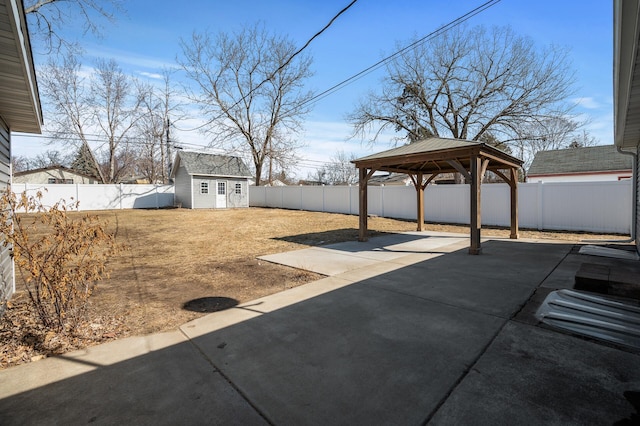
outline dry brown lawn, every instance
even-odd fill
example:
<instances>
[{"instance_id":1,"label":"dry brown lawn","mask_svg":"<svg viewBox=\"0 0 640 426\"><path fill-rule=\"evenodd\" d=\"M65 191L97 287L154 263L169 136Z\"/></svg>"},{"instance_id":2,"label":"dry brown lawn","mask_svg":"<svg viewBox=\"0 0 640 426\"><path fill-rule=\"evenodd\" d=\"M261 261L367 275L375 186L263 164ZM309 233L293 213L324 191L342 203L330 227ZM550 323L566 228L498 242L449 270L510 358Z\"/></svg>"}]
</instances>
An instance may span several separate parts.
<instances>
[{"instance_id":1,"label":"dry brown lawn","mask_svg":"<svg viewBox=\"0 0 640 426\"><path fill-rule=\"evenodd\" d=\"M117 241L129 248L110 262L111 279L100 282L90 302L90 315L77 335L64 338L43 332L28 315L25 295L20 292L21 284L19 274L16 285L18 292L1 322L0 337L0 368L6 367L121 337L144 334L172 329L207 312L226 307L229 300L241 303L319 279L320 275L256 260L258 256L337 242L358 239L358 216L275 209L250 208L223 210L120 210L95 212L116 235ZM373 217L369 219L370 236L386 232L415 230L415 222ZM587 238L620 238L620 236L528 231L521 231L522 238L546 238L578 241ZM469 227L437 224L427 224L427 230L467 233ZM502 229L483 229L483 236L508 237L510 231Z\"/></svg>"}]
</instances>

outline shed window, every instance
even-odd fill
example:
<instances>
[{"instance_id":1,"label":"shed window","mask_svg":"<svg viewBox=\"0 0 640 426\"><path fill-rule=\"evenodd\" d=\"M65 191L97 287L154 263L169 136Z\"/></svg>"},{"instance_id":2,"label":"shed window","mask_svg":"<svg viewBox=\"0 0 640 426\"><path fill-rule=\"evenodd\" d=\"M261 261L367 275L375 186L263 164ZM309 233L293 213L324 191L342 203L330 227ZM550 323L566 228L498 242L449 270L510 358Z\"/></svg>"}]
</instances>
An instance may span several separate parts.
<instances>
[{"instance_id":1,"label":"shed window","mask_svg":"<svg viewBox=\"0 0 640 426\"><path fill-rule=\"evenodd\" d=\"M226 193L226 183L224 182L218 182L217 187L217 191L218 195L225 195Z\"/></svg>"},{"instance_id":2,"label":"shed window","mask_svg":"<svg viewBox=\"0 0 640 426\"><path fill-rule=\"evenodd\" d=\"M209 183L207 182L201 182L200 185L200 193L203 194L208 194L209 192Z\"/></svg>"},{"instance_id":3,"label":"shed window","mask_svg":"<svg viewBox=\"0 0 640 426\"><path fill-rule=\"evenodd\" d=\"M242 184L240 183L236 183L235 186L235 193L238 194L242 194Z\"/></svg>"},{"instance_id":4,"label":"shed window","mask_svg":"<svg viewBox=\"0 0 640 426\"><path fill-rule=\"evenodd\" d=\"M52 178L51 178L48 178L48 184L73 184L73 179Z\"/></svg>"}]
</instances>

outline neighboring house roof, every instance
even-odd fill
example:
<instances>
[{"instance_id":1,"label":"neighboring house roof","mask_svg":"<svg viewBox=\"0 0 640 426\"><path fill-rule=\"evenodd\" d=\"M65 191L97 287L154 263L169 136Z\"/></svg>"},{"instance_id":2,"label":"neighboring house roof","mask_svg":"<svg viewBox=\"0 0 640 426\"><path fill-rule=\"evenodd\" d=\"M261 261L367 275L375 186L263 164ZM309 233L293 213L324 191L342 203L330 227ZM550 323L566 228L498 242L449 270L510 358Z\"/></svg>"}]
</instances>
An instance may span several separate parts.
<instances>
[{"instance_id":1,"label":"neighboring house roof","mask_svg":"<svg viewBox=\"0 0 640 426\"><path fill-rule=\"evenodd\" d=\"M406 185L411 182L411 178L406 174L394 173L383 175L374 175L368 180L368 185Z\"/></svg>"},{"instance_id":2,"label":"neighboring house roof","mask_svg":"<svg viewBox=\"0 0 640 426\"><path fill-rule=\"evenodd\" d=\"M179 151L176 155L176 159L171 174L174 178L176 172L182 164L189 175L217 176L234 177L250 177L253 176L240 157L185 151Z\"/></svg>"},{"instance_id":3,"label":"neighboring house roof","mask_svg":"<svg viewBox=\"0 0 640 426\"><path fill-rule=\"evenodd\" d=\"M41 168L22 171L13 173L13 176L17 177L24 176L37 173L49 171L62 171L66 173L72 174L83 177L89 179L96 180L100 179L94 176L60 165L54 165L50 166Z\"/></svg>"},{"instance_id":4,"label":"neighboring house roof","mask_svg":"<svg viewBox=\"0 0 640 426\"><path fill-rule=\"evenodd\" d=\"M528 176L552 175L557 174L586 174L596 172L605 172L624 171L632 169L632 157L618 153L615 145L607 145L605 146L600 146L576 148L571 148L559 150L540 151L536 154L532 163L528 171Z\"/></svg>"},{"instance_id":5,"label":"neighboring house roof","mask_svg":"<svg viewBox=\"0 0 640 426\"><path fill-rule=\"evenodd\" d=\"M0 55L2 59L2 68L0 72L0 116L6 121L11 131L34 133L41 133L42 119L42 113L29 37L22 1L6 0L0 0L0 40Z\"/></svg>"}]
</instances>

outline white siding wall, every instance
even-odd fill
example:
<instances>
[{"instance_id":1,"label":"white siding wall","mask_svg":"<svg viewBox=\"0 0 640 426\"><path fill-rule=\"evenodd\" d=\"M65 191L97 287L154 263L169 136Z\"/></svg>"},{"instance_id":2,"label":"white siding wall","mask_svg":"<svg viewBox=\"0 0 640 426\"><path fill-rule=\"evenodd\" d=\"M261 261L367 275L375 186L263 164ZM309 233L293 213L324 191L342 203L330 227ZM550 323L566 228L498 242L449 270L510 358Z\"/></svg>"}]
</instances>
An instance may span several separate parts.
<instances>
[{"instance_id":1,"label":"white siding wall","mask_svg":"<svg viewBox=\"0 0 640 426\"><path fill-rule=\"evenodd\" d=\"M4 247L0 244L0 315L3 314L1 310L5 301L9 299L15 291L14 270L14 265L11 256L11 251L10 247ZM0 116L0 190L4 191L10 183L11 178L10 157L11 159L10 138L10 133L8 127Z\"/></svg>"},{"instance_id":2,"label":"white siding wall","mask_svg":"<svg viewBox=\"0 0 640 426\"><path fill-rule=\"evenodd\" d=\"M629 179L632 174L631 170L626 171L610 173L586 174L565 175L557 176L545 176L537 177L535 176L527 178L527 182L536 183L540 181L544 183L565 182L585 182L608 181L617 181L623 179Z\"/></svg>"},{"instance_id":3,"label":"white siding wall","mask_svg":"<svg viewBox=\"0 0 640 426\"><path fill-rule=\"evenodd\" d=\"M59 179L71 179L73 184L97 184L97 180L63 170L56 169L54 170L49 170L31 173L13 177L13 183L23 183L44 184L48 184L50 178Z\"/></svg>"},{"instance_id":4,"label":"white siding wall","mask_svg":"<svg viewBox=\"0 0 640 426\"><path fill-rule=\"evenodd\" d=\"M636 189L636 216L632 219L635 220L636 241L636 245L639 250L640 248L640 239L636 237L638 236L640 231L640 155L635 158L637 159L636 164L636 175L635 177L637 182ZM640 154L640 149L636 148L636 154Z\"/></svg>"}]
</instances>

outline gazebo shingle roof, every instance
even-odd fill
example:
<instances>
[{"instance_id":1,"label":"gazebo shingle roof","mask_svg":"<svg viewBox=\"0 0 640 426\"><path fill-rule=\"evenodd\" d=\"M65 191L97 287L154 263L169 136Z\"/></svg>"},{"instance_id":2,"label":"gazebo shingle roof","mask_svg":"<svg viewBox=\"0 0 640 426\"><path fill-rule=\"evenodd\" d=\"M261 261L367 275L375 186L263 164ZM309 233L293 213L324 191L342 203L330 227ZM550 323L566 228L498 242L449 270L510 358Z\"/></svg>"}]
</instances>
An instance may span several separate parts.
<instances>
[{"instance_id":1,"label":"gazebo shingle roof","mask_svg":"<svg viewBox=\"0 0 640 426\"><path fill-rule=\"evenodd\" d=\"M427 139L408 144L374 154L359 159L355 161L369 160L421 153L433 152L450 149L471 147L480 145L484 145L479 142L474 142L456 139L434 138Z\"/></svg>"},{"instance_id":2,"label":"gazebo shingle roof","mask_svg":"<svg viewBox=\"0 0 640 426\"><path fill-rule=\"evenodd\" d=\"M489 160L487 170L505 169L511 167L518 167L522 166L522 161L486 143L469 141L457 139L435 138L429 138L360 158L352 161L358 167L372 167L378 170L403 173L443 173L460 171L451 165L451 161L455 160L463 167L469 168L470 155L480 154Z\"/></svg>"}]
</instances>

